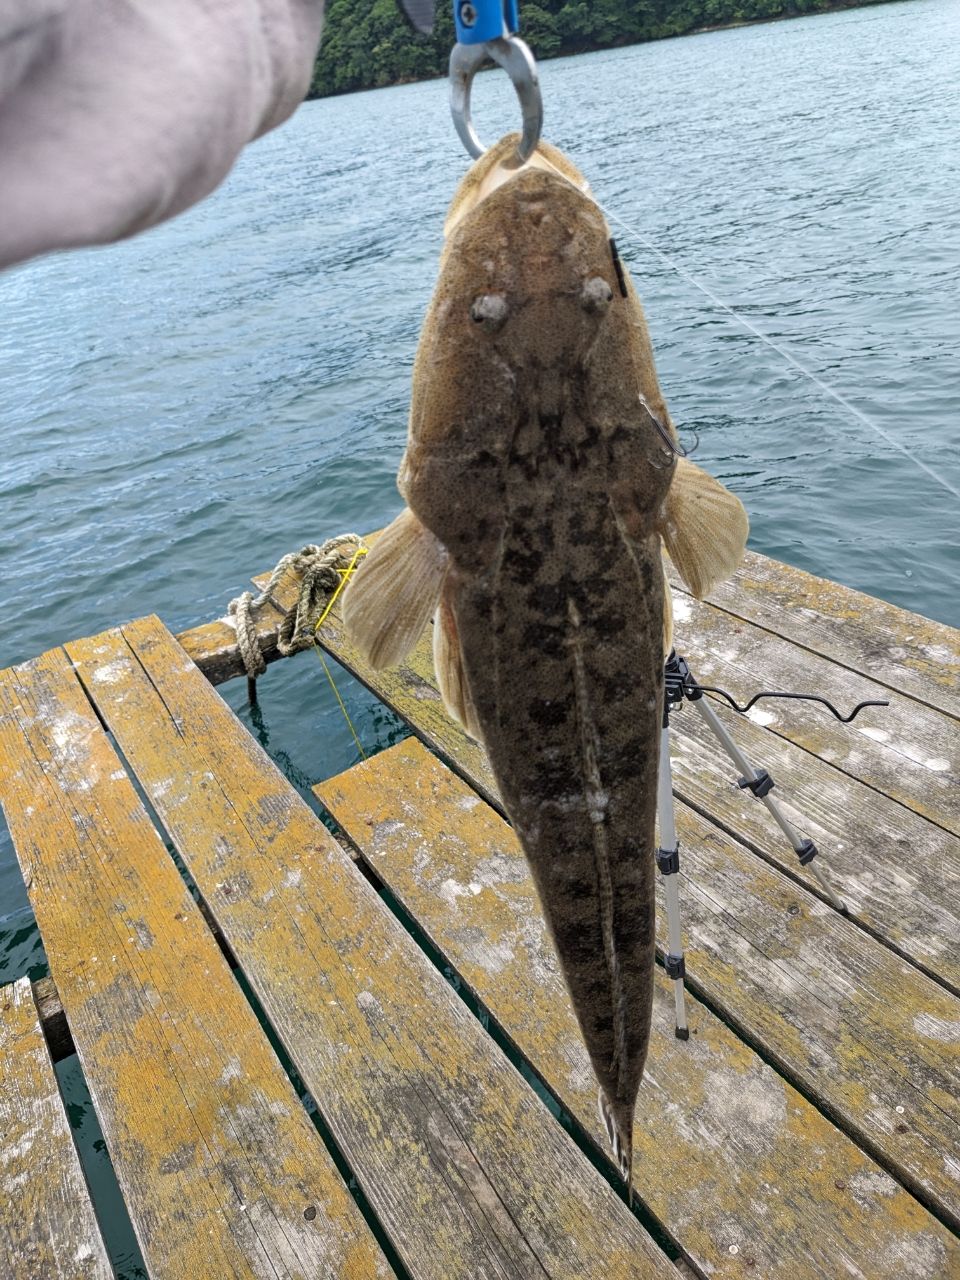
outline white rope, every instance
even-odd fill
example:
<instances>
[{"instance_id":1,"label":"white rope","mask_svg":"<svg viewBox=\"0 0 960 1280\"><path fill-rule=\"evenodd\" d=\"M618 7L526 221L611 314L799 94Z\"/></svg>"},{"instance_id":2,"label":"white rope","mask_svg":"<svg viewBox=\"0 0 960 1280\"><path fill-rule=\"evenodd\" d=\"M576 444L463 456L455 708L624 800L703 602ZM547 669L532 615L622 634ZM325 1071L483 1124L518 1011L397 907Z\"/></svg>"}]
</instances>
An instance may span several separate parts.
<instances>
[{"instance_id":1,"label":"white rope","mask_svg":"<svg viewBox=\"0 0 960 1280\"><path fill-rule=\"evenodd\" d=\"M846 409L862 423L881 437L927 475L956 498L960 499L960 491L870 418L842 394L830 386L789 352L715 294L663 251L652 241L602 205L591 192L585 191L588 198L592 200L610 222L615 223L637 242L652 252L674 271L762 342L777 353L792 367ZM539 152L540 158L559 176L570 182L569 178ZM570 183L578 190L584 190L578 184Z\"/></svg>"}]
</instances>

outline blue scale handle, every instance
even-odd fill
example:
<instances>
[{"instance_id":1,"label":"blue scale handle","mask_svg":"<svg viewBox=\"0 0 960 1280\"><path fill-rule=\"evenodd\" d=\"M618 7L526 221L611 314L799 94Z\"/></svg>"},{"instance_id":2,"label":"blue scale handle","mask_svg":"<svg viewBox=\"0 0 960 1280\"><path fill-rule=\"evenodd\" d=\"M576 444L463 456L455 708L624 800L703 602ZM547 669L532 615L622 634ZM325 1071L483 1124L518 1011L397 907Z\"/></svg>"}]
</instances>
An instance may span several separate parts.
<instances>
[{"instance_id":1,"label":"blue scale handle","mask_svg":"<svg viewBox=\"0 0 960 1280\"><path fill-rule=\"evenodd\" d=\"M453 0L453 11L458 43L472 46L516 33L519 27L518 0ZM476 15L471 25L463 22L465 16Z\"/></svg>"}]
</instances>

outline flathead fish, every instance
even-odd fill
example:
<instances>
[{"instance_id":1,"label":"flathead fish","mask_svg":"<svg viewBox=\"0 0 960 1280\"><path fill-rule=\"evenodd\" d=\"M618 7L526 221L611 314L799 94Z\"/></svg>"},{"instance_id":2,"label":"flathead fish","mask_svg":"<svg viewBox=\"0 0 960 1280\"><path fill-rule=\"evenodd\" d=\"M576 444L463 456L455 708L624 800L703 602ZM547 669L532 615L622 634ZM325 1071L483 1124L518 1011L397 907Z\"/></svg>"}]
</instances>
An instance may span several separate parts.
<instances>
[{"instance_id":1,"label":"flathead fish","mask_svg":"<svg viewBox=\"0 0 960 1280\"><path fill-rule=\"evenodd\" d=\"M397 482L408 506L377 542L345 595L345 624L373 666L390 666L405 656L433 615L435 672L446 706L486 750L507 813L525 851L600 1090L600 1109L623 1175L631 1179L634 1111L649 1040L654 972L655 823L665 648L669 648L669 589L665 587L661 543L698 597L739 564L748 531L744 508L721 484L677 455L674 431L657 380L647 327L638 298L582 175L560 152L544 143L520 170L509 166L516 139L509 136L479 159L458 188L448 217L439 277L423 328L414 368L408 444Z\"/></svg>"}]
</instances>

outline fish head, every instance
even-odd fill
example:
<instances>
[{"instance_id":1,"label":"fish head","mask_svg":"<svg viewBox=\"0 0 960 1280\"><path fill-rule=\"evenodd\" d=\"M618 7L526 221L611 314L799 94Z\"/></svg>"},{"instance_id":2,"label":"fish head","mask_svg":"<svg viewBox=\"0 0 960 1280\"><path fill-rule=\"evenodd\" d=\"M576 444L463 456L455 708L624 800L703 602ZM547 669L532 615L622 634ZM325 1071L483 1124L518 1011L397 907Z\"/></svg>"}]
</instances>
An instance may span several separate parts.
<instances>
[{"instance_id":1,"label":"fish head","mask_svg":"<svg viewBox=\"0 0 960 1280\"><path fill-rule=\"evenodd\" d=\"M498 543L496 514L503 509L505 485L534 470L546 492L549 474L561 485L560 469L570 465L602 495L628 454L641 481L630 486L636 529L648 527L669 486L674 456L663 440L668 418L656 377L649 337L638 297L616 258L605 219L578 170L560 152L541 143L532 160L519 167L513 163L514 144L509 137L471 167L452 202L439 277L423 327L414 367L408 445L397 482L409 506L460 563L487 564Z\"/></svg>"},{"instance_id":2,"label":"fish head","mask_svg":"<svg viewBox=\"0 0 960 1280\"><path fill-rule=\"evenodd\" d=\"M469 360L472 349L481 363L492 355L507 362L520 373L561 369L568 373L584 363L618 285L604 216L587 194L555 169L530 164L505 177L503 166L489 170L476 203L465 213L462 206L449 235L441 271L441 287L446 303L444 319L447 341Z\"/></svg>"}]
</instances>

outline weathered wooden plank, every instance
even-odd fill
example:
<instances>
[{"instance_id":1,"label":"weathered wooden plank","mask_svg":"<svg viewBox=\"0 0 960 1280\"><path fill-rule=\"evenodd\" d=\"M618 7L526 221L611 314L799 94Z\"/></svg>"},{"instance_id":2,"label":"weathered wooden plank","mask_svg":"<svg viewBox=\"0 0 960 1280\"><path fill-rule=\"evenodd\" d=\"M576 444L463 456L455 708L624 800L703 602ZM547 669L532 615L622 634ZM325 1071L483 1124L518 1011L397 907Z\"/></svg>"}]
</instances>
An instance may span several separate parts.
<instances>
[{"instance_id":1,"label":"weathered wooden plank","mask_svg":"<svg viewBox=\"0 0 960 1280\"><path fill-rule=\"evenodd\" d=\"M525 1277L669 1276L671 1268L611 1188L600 1178L390 913L309 807L293 791L157 620L147 619L69 648L82 678L170 833L243 969L403 1262L414 1275L442 1280Z\"/></svg>"},{"instance_id":2,"label":"weathered wooden plank","mask_svg":"<svg viewBox=\"0 0 960 1280\"><path fill-rule=\"evenodd\" d=\"M840 1275L876 1280L948 1276L960 1267L960 1242L699 1003L689 1000L692 1040L683 1044L673 1036L673 999L666 980L658 973L653 1037L634 1130L638 1189L673 1238L704 1273L716 1277L764 1276L766 1280L831 1280ZM314 789L375 872L473 991L566 1107L605 1150L596 1107L596 1087L522 852L507 824L419 743L411 739Z\"/></svg>"},{"instance_id":3,"label":"weathered wooden plank","mask_svg":"<svg viewBox=\"0 0 960 1280\"><path fill-rule=\"evenodd\" d=\"M64 1280L112 1280L112 1273L101 1238L27 979L0 989L0 1273L9 1280L35 1280L49 1276Z\"/></svg>"},{"instance_id":4,"label":"weathered wooden plank","mask_svg":"<svg viewBox=\"0 0 960 1280\"><path fill-rule=\"evenodd\" d=\"M762 555L748 552L739 572L713 590L707 601L737 618L758 625L850 669L867 673L873 680L956 717L960 717L960 633L956 629ZM677 590L685 590L671 565L670 579Z\"/></svg>"},{"instance_id":5,"label":"weathered wooden plank","mask_svg":"<svg viewBox=\"0 0 960 1280\"><path fill-rule=\"evenodd\" d=\"M960 871L960 839L808 753L719 705L715 710L748 758L758 767L766 767L777 784L774 796L794 828L815 842L850 915L939 982L960 995ZM687 706L673 719L672 756L675 794L791 875L820 892L809 869L800 867L790 845L765 807L735 785L737 770L692 706Z\"/></svg>"},{"instance_id":6,"label":"weathered wooden plank","mask_svg":"<svg viewBox=\"0 0 960 1280\"><path fill-rule=\"evenodd\" d=\"M177 634L177 640L211 683L215 685L246 674L237 639L235 622L232 617L225 617ZM278 629L283 616L268 600L255 614L256 634L264 660L269 664L282 656L277 648Z\"/></svg>"},{"instance_id":7,"label":"weathered wooden plank","mask_svg":"<svg viewBox=\"0 0 960 1280\"><path fill-rule=\"evenodd\" d=\"M210 1276L276 1280L277 1276L387 1277L387 1265L147 815L64 655L58 650L0 675L0 796L90 1092L148 1269L152 1275L187 1280ZM211 783L200 774L192 783L201 790Z\"/></svg>"},{"instance_id":8,"label":"weathered wooden plank","mask_svg":"<svg viewBox=\"0 0 960 1280\"><path fill-rule=\"evenodd\" d=\"M960 728L952 718L748 623L732 622L728 613L678 594L674 606L676 644L702 683L725 688L742 705L760 688L818 693L845 712L862 699L889 699L889 707L865 709L851 725L839 724L825 709L810 703L763 701L749 713L751 719L957 835L960 831Z\"/></svg>"},{"instance_id":9,"label":"weathered wooden plank","mask_svg":"<svg viewBox=\"0 0 960 1280\"><path fill-rule=\"evenodd\" d=\"M683 906L689 941L688 974L697 989L787 1072L790 1078L840 1120L847 1131L921 1195L960 1225L960 1004L955 997L682 804L677 813L688 887ZM369 679L380 695L416 728L480 794L498 806L495 785L482 752L446 716L423 665L430 660L422 648L405 666ZM324 627L323 639L354 668L356 660L335 623Z\"/></svg>"},{"instance_id":10,"label":"weathered wooden plank","mask_svg":"<svg viewBox=\"0 0 960 1280\"><path fill-rule=\"evenodd\" d=\"M716 710L750 760L769 769L778 785L776 795L788 818L819 845L851 916L954 991L960 990L960 949L952 944L960 932L960 839L833 766L717 703ZM736 768L690 706L673 718L674 785L676 794L784 870L819 891L811 872L799 866L795 855L765 807L734 786ZM425 636L403 664L390 671L374 672L366 665L346 635L336 608L325 622L319 638L332 655L399 714L434 751L470 777L479 793L496 806L499 801L481 748L465 736L447 715L436 687L430 637Z\"/></svg>"}]
</instances>

